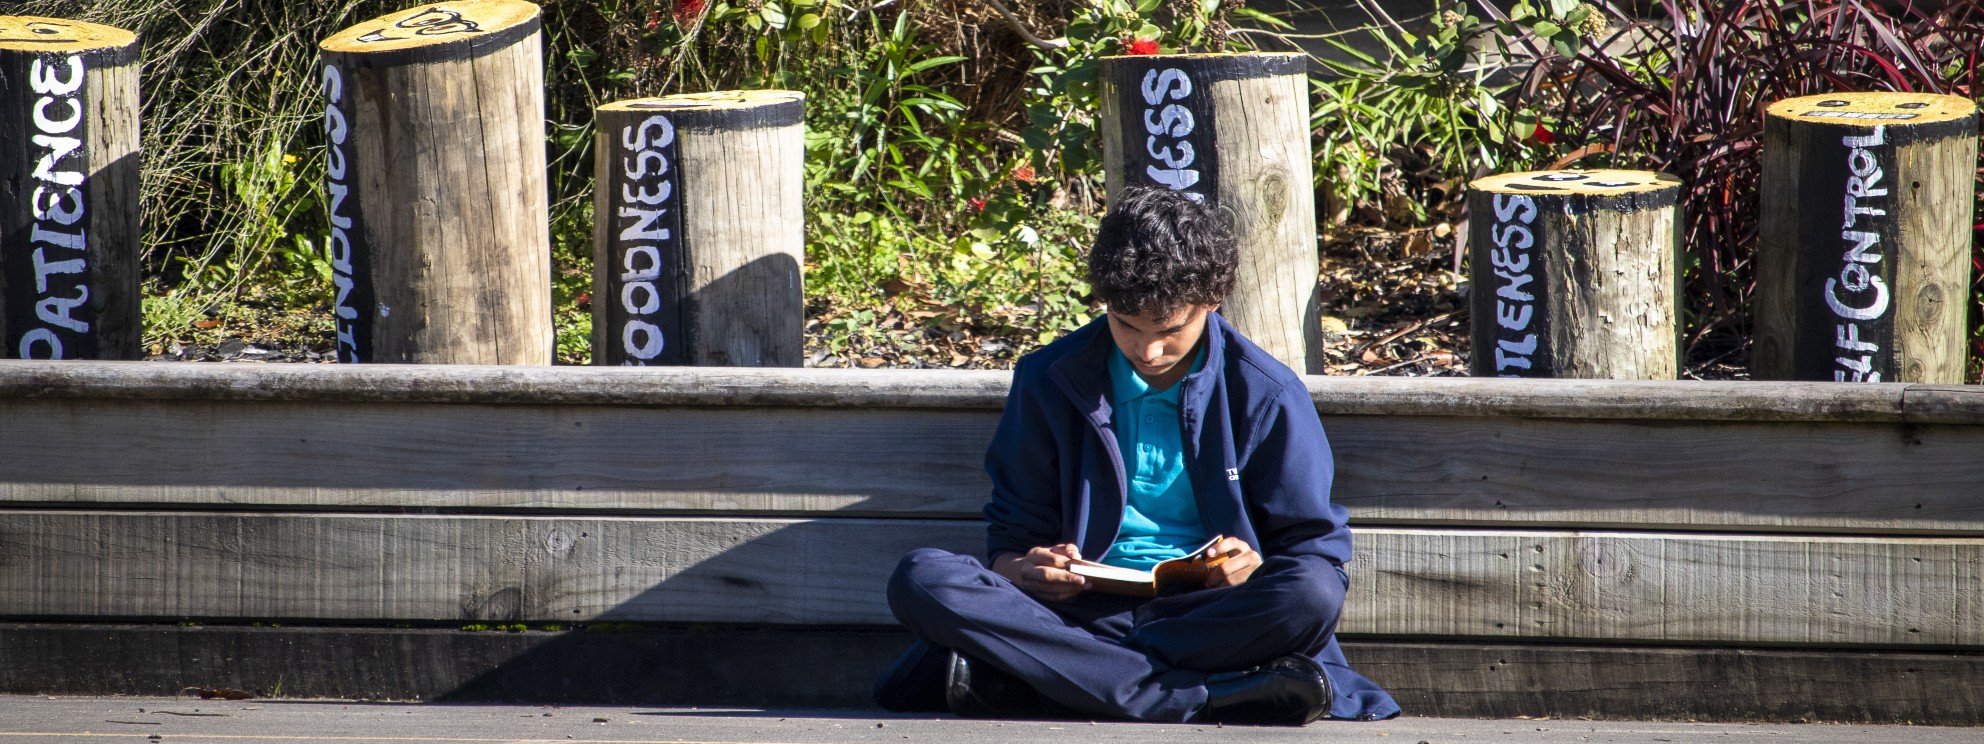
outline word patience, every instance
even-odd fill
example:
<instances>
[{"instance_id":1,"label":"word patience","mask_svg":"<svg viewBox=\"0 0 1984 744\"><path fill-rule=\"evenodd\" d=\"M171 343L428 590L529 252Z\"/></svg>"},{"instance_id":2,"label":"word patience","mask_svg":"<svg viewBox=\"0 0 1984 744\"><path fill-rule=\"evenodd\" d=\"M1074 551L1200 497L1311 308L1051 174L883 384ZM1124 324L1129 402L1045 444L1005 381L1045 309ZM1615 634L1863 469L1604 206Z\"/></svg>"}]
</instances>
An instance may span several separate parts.
<instances>
[{"instance_id":1,"label":"word patience","mask_svg":"<svg viewBox=\"0 0 1984 744\"><path fill-rule=\"evenodd\" d=\"M35 58L27 76L30 91L38 96L32 105L29 157L35 159L29 203L33 218L28 240L9 259L31 264L34 285L33 320L18 340L17 355L25 359L52 359L75 358L65 353L81 345L91 327L87 305L91 295L87 282L85 185L87 168L82 150L85 107L78 93L86 80L83 57L74 54L63 58Z\"/></svg>"}]
</instances>

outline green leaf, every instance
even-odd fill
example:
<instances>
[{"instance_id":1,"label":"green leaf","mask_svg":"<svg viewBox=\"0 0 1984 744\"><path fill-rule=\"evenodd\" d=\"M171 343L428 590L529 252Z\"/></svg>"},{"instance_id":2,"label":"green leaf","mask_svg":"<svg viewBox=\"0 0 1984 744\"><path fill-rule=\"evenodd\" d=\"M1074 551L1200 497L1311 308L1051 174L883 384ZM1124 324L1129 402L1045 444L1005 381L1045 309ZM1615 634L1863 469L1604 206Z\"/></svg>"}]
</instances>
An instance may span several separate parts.
<instances>
[{"instance_id":1,"label":"green leaf","mask_svg":"<svg viewBox=\"0 0 1984 744\"><path fill-rule=\"evenodd\" d=\"M967 58L960 56L941 56L918 61L909 65L903 77L939 66L963 61Z\"/></svg>"},{"instance_id":2,"label":"green leaf","mask_svg":"<svg viewBox=\"0 0 1984 744\"><path fill-rule=\"evenodd\" d=\"M1574 57L1578 54L1581 43L1576 33L1569 30L1565 30L1551 37L1552 46L1557 53L1565 57Z\"/></svg>"},{"instance_id":3,"label":"green leaf","mask_svg":"<svg viewBox=\"0 0 1984 744\"><path fill-rule=\"evenodd\" d=\"M814 29L822 24L822 18L816 14L808 13L800 17L797 24L798 28L808 30Z\"/></svg>"},{"instance_id":4,"label":"green leaf","mask_svg":"<svg viewBox=\"0 0 1984 744\"><path fill-rule=\"evenodd\" d=\"M1547 21L1539 21L1531 27L1532 31L1538 36L1548 38L1554 37L1562 31L1562 27L1554 23Z\"/></svg>"},{"instance_id":5,"label":"green leaf","mask_svg":"<svg viewBox=\"0 0 1984 744\"><path fill-rule=\"evenodd\" d=\"M760 11L760 15L766 24L775 29L784 29L788 20L785 14L774 3L767 3Z\"/></svg>"},{"instance_id":6,"label":"green leaf","mask_svg":"<svg viewBox=\"0 0 1984 744\"><path fill-rule=\"evenodd\" d=\"M1291 30L1295 28L1293 24L1249 7L1242 6L1233 10L1232 14L1262 23L1270 27Z\"/></svg>"},{"instance_id":7,"label":"green leaf","mask_svg":"<svg viewBox=\"0 0 1984 744\"><path fill-rule=\"evenodd\" d=\"M1135 9L1136 13L1141 16L1146 16L1161 7L1163 0L1140 0Z\"/></svg>"}]
</instances>

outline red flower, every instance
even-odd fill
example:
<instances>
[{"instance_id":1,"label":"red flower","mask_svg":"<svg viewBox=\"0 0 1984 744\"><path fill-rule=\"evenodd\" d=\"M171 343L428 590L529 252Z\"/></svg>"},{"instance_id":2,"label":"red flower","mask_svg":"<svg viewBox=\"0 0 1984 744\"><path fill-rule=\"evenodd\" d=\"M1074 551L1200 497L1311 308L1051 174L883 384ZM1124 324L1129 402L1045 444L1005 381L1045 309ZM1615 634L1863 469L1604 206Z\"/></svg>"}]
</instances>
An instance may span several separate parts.
<instances>
[{"instance_id":1,"label":"red flower","mask_svg":"<svg viewBox=\"0 0 1984 744\"><path fill-rule=\"evenodd\" d=\"M1037 178L1036 170L1029 164L1022 164L1012 170L1011 175L1014 179L1021 182L1030 184L1035 182Z\"/></svg>"},{"instance_id":2,"label":"red flower","mask_svg":"<svg viewBox=\"0 0 1984 744\"><path fill-rule=\"evenodd\" d=\"M1157 41L1153 39L1136 39L1129 44L1126 53L1130 55L1154 55L1159 53L1159 46Z\"/></svg>"},{"instance_id":3,"label":"red flower","mask_svg":"<svg viewBox=\"0 0 1984 744\"><path fill-rule=\"evenodd\" d=\"M975 197L967 199L974 212L981 212L986 208L986 203L984 199Z\"/></svg>"},{"instance_id":4,"label":"red flower","mask_svg":"<svg viewBox=\"0 0 1984 744\"><path fill-rule=\"evenodd\" d=\"M707 3L707 0L676 0L673 12L673 16L677 24L681 26L687 26L699 19Z\"/></svg>"},{"instance_id":5,"label":"red flower","mask_svg":"<svg viewBox=\"0 0 1984 744\"><path fill-rule=\"evenodd\" d=\"M1555 140L1555 134L1539 123L1531 136L1531 139L1542 144L1553 144Z\"/></svg>"}]
</instances>

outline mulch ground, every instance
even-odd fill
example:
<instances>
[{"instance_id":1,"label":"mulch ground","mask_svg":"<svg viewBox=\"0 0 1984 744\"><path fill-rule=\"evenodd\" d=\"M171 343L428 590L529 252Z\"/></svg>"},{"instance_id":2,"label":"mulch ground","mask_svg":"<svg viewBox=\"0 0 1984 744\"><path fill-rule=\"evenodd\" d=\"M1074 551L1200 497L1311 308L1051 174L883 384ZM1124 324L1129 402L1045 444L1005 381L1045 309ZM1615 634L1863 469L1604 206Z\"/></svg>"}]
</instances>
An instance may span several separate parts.
<instances>
[{"instance_id":1,"label":"mulch ground","mask_svg":"<svg viewBox=\"0 0 1984 744\"><path fill-rule=\"evenodd\" d=\"M1466 376L1469 353L1468 281L1454 271L1453 231L1444 224L1402 231L1371 227L1349 227L1333 233L1322 248L1320 283L1325 369L1328 375ZM855 368L1010 369L1020 356L1040 346L1039 338L1013 330L1011 315L1029 312L1028 308L1009 308L999 314L975 315L942 308L839 308L814 303L807 308L805 367ZM327 363L335 361L329 318L314 313L267 310L205 320L188 338L152 343L145 359L163 361ZM1747 379L1747 354L1737 351L1699 350L1684 379ZM851 313L867 313L860 333L848 334L833 321Z\"/></svg>"}]
</instances>

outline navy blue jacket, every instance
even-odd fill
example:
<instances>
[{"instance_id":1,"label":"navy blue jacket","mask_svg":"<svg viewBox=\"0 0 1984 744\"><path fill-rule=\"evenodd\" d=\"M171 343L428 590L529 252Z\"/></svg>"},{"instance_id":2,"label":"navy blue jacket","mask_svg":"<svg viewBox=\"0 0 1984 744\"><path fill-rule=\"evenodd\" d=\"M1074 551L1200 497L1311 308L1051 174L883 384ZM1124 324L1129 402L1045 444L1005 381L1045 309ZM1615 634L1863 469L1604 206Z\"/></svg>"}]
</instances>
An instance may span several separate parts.
<instances>
[{"instance_id":1,"label":"navy blue jacket","mask_svg":"<svg viewBox=\"0 0 1984 744\"><path fill-rule=\"evenodd\" d=\"M1265 556L1291 556L1324 563L1348 581L1342 567L1352 556L1346 511L1329 500L1334 461L1311 395L1299 376L1240 334L1216 312L1208 315L1205 367L1180 381L1181 436L1187 470L1207 533L1240 537ZM1114 541L1124 513L1126 479L1112 424L1107 358L1114 345L1105 316L1027 356L1019 361L1004 412L985 460L994 491L984 512L988 520L988 561L1005 552L1023 553L1036 546L1073 542L1084 556L1102 556ZM1331 715L1341 718L1383 718L1398 714L1398 707L1385 692L1350 669L1333 637L1319 658L1337 691Z\"/></svg>"}]
</instances>

